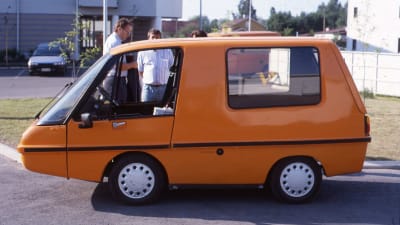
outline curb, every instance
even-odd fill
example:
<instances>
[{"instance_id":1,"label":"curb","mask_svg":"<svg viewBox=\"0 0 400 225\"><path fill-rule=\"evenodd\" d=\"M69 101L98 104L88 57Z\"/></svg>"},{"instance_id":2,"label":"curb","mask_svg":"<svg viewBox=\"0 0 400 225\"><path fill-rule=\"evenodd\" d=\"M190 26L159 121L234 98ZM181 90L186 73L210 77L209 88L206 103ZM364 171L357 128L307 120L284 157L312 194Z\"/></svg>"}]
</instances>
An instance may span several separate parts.
<instances>
[{"instance_id":1,"label":"curb","mask_svg":"<svg viewBox=\"0 0 400 225\"><path fill-rule=\"evenodd\" d=\"M400 161L365 161L364 164L363 169L391 169L400 170Z\"/></svg>"},{"instance_id":2,"label":"curb","mask_svg":"<svg viewBox=\"0 0 400 225\"><path fill-rule=\"evenodd\" d=\"M1 143L0 144L0 154L5 156L12 160L19 162L17 163L22 163L21 157L20 153L19 153L14 149L8 146Z\"/></svg>"},{"instance_id":3,"label":"curb","mask_svg":"<svg viewBox=\"0 0 400 225\"><path fill-rule=\"evenodd\" d=\"M363 169L391 169L400 170L400 161L365 161L363 167ZM21 156L16 150L8 146L1 143L0 144L0 154L5 156L12 160L19 162L17 163L22 163Z\"/></svg>"}]
</instances>

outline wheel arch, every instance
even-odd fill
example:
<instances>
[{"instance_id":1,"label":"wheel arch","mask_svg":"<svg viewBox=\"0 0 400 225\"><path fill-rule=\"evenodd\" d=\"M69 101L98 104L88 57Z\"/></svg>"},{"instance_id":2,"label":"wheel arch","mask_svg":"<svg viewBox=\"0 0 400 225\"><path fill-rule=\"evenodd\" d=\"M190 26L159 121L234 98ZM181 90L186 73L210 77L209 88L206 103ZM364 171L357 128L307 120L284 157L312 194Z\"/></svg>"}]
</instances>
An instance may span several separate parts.
<instances>
[{"instance_id":1,"label":"wheel arch","mask_svg":"<svg viewBox=\"0 0 400 225\"><path fill-rule=\"evenodd\" d=\"M109 175L113 166L120 160L126 157L130 157L141 156L150 158L155 161L162 170L163 174L164 172L165 181L167 185L169 184L169 180L168 175L164 166L157 158L150 154L146 152L136 151L132 152L125 152L118 155L111 160L109 161L104 170L102 177L104 179L105 177L109 177Z\"/></svg>"},{"instance_id":2,"label":"wheel arch","mask_svg":"<svg viewBox=\"0 0 400 225\"><path fill-rule=\"evenodd\" d=\"M269 181L272 173L276 166L280 164L282 162L286 160L298 158L303 158L312 160L321 168L321 172L324 176L325 173L324 168L321 162L315 158L311 156L307 155L296 155L294 156L287 156L279 159L275 161L271 167L268 172L264 183L265 185L268 184Z\"/></svg>"},{"instance_id":3,"label":"wheel arch","mask_svg":"<svg viewBox=\"0 0 400 225\"><path fill-rule=\"evenodd\" d=\"M265 185L275 199L282 202L296 204L306 203L312 201L317 195L320 189L323 173L323 168L318 160L311 156L303 155L296 156L289 156L277 160L268 173L268 176ZM297 163L303 164L301 166Z\"/></svg>"}]
</instances>

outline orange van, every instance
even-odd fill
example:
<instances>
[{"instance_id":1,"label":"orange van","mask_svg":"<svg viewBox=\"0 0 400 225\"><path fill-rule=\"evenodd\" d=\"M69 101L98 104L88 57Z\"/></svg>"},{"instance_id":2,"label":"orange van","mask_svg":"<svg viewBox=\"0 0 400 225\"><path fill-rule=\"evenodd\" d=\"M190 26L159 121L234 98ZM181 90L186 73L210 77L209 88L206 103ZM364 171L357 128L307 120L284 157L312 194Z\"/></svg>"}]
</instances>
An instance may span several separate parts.
<instances>
[{"instance_id":1,"label":"orange van","mask_svg":"<svg viewBox=\"0 0 400 225\"><path fill-rule=\"evenodd\" d=\"M359 172L362 168L368 143L371 139L369 132L370 125L366 110L350 74L337 47L330 40L310 38L255 37L222 37L202 39L186 38L134 42L117 47L101 58L83 75L56 98L55 102L39 113L34 122L24 133L18 148L26 168L40 173L97 182L108 182L113 198L129 204L141 204L157 201L165 189L199 186L245 186L257 188L269 188L274 197L285 202L296 203L309 201L318 193L323 175L330 176ZM117 93L121 82L115 82L111 91L103 87L103 81L112 74L115 81L122 79L121 66L124 58L134 58L138 52L146 50L156 51L160 49L170 49L173 53L174 61L168 72L169 76L162 101L144 102L139 98L129 98L122 102ZM135 93L140 92L141 85L136 85ZM127 76L138 76L133 73Z\"/></svg>"}]
</instances>

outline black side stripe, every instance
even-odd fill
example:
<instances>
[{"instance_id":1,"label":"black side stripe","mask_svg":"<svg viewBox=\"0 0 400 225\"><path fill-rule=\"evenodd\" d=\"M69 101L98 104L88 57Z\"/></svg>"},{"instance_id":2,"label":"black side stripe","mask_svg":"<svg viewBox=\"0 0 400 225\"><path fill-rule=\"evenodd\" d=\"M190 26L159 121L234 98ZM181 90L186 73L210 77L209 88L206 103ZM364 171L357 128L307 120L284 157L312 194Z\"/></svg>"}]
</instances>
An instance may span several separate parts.
<instances>
[{"instance_id":1,"label":"black side stripe","mask_svg":"<svg viewBox=\"0 0 400 225\"><path fill-rule=\"evenodd\" d=\"M147 145L145 146L104 146L84 147L71 147L67 149L70 151L96 151L115 150L140 150L159 149L166 149L170 148L170 145Z\"/></svg>"},{"instance_id":2,"label":"black side stripe","mask_svg":"<svg viewBox=\"0 0 400 225\"><path fill-rule=\"evenodd\" d=\"M66 148L61 147L57 148L53 147L54 148L26 148L25 147L24 152L62 152L66 151Z\"/></svg>"},{"instance_id":3,"label":"black side stripe","mask_svg":"<svg viewBox=\"0 0 400 225\"><path fill-rule=\"evenodd\" d=\"M347 143L370 142L372 137L363 137L365 138L341 139L315 140L289 141L276 141L254 142L226 142L204 143L179 143L173 144L172 148L204 147L216 147L243 146L261 146L284 145L296 145L319 144L334 144ZM165 144L167 145L156 145L134 146L105 146L83 147L72 147L68 148L68 151L92 151L125 150L140 150L163 149L169 149L171 145ZM25 148L25 152L57 152L66 151L66 148L59 147L61 148Z\"/></svg>"},{"instance_id":4,"label":"black side stripe","mask_svg":"<svg viewBox=\"0 0 400 225\"><path fill-rule=\"evenodd\" d=\"M66 151L68 148L68 151L77 151L75 152L82 151L105 151L110 150L108 151L129 150L140 150L161 149L167 149L171 147L168 145L147 145L145 146L103 146L83 147L79 147L61 148L63 147L57 148L25 148L24 151L27 152L57 152Z\"/></svg>"},{"instance_id":5,"label":"black side stripe","mask_svg":"<svg viewBox=\"0 0 400 225\"><path fill-rule=\"evenodd\" d=\"M285 141L276 141L254 142L226 142L204 143L179 143L173 144L174 149L175 148L200 147L204 147L233 146L260 146L283 145L296 145L319 144L327 144L346 143L369 142L371 141L371 137L366 137L364 138L342 139L315 140Z\"/></svg>"}]
</instances>

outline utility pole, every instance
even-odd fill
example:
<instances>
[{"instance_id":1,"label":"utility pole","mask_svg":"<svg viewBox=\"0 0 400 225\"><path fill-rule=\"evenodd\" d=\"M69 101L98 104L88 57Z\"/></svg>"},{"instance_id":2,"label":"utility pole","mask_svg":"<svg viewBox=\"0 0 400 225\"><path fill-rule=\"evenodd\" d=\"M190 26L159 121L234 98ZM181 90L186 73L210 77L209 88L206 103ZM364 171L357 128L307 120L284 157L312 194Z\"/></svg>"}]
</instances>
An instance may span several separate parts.
<instances>
[{"instance_id":1,"label":"utility pole","mask_svg":"<svg viewBox=\"0 0 400 225\"><path fill-rule=\"evenodd\" d=\"M203 29L203 25L202 12L202 0L200 0L200 16L199 21L200 25L199 23L199 29L202 30Z\"/></svg>"},{"instance_id":2,"label":"utility pole","mask_svg":"<svg viewBox=\"0 0 400 225\"><path fill-rule=\"evenodd\" d=\"M251 30L251 24L252 10L251 11L252 7L252 0L249 0L249 13L248 28L249 33Z\"/></svg>"},{"instance_id":3,"label":"utility pole","mask_svg":"<svg viewBox=\"0 0 400 225\"><path fill-rule=\"evenodd\" d=\"M4 17L5 33L5 60L7 67L8 65L8 10L7 13Z\"/></svg>"},{"instance_id":4,"label":"utility pole","mask_svg":"<svg viewBox=\"0 0 400 225\"><path fill-rule=\"evenodd\" d=\"M74 27L76 34L75 33L74 44L74 49L72 63L72 75L75 80L77 78L76 69L76 62L78 61L79 57L79 28L80 30L79 21L79 14L78 12L79 8L79 4L78 0L76 0L75 5L75 25L74 23L75 29Z\"/></svg>"},{"instance_id":5,"label":"utility pole","mask_svg":"<svg viewBox=\"0 0 400 225\"><path fill-rule=\"evenodd\" d=\"M108 13L108 9L107 0L103 0L103 46L104 46L107 36L108 32L107 31Z\"/></svg>"}]
</instances>

